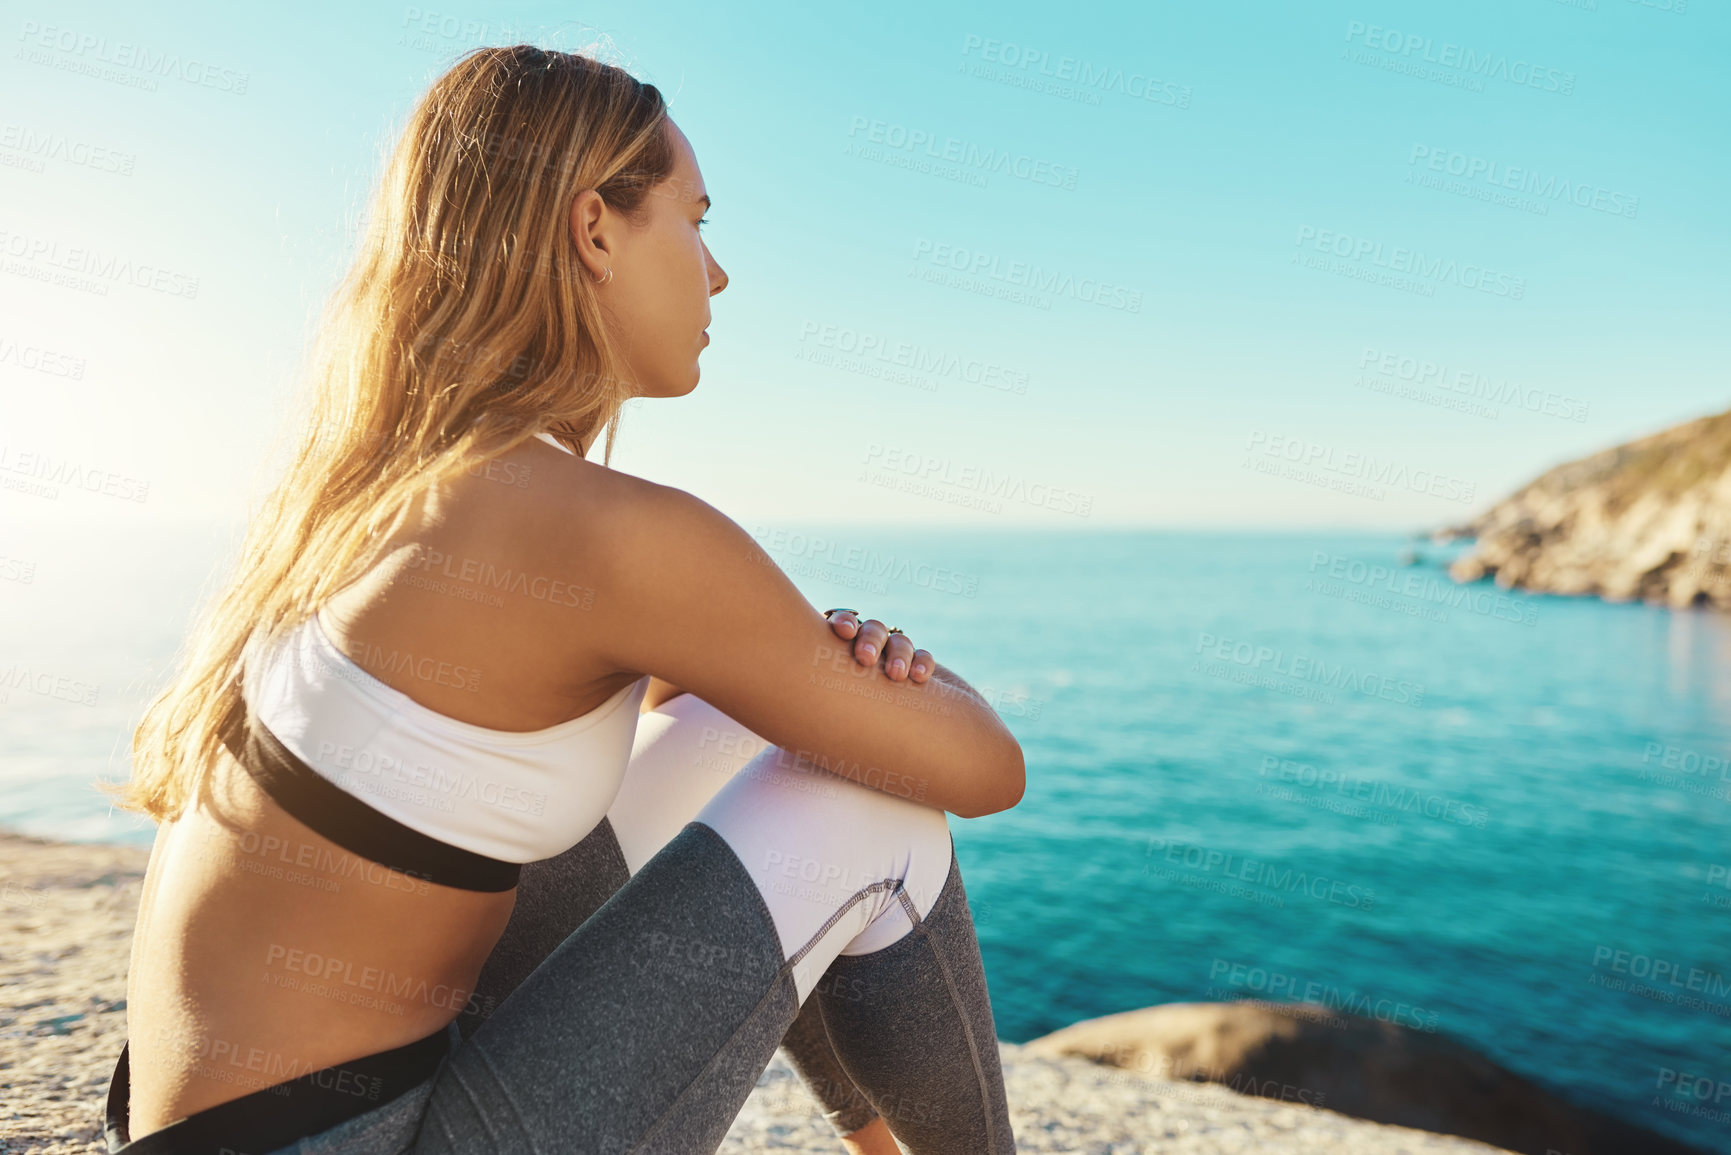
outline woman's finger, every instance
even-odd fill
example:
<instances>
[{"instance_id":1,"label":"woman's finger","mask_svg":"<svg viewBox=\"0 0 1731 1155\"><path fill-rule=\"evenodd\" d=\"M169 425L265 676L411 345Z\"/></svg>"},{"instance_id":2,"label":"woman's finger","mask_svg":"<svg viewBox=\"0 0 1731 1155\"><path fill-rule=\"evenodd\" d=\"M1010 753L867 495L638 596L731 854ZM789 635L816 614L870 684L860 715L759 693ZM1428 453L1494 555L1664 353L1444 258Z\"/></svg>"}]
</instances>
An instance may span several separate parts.
<instances>
[{"instance_id":1,"label":"woman's finger","mask_svg":"<svg viewBox=\"0 0 1731 1155\"><path fill-rule=\"evenodd\" d=\"M882 650L889 635L887 626L881 621L876 619L866 619L855 637L855 656L857 660L866 665L874 664Z\"/></svg>"},{"instance_id":2,"label":"woman's finger","mask_svg":"<svg viewBox=\"0 0 1731 1155\"><path fill-rule=\"evenodd\" d=\"M884 648L886 663L886 673L892 680L899 681L903 680L908 676L914 651L913 643L905 634L897 633L889 636Z\"/></svg>"},{"instance_id":3,"label":"woman's finger","mask_svg":"<svg viewBox=\"0 0 1731 1155\"><path fill-rule=\"evenodd\" d=\"M935 660L930 651L923 649L915 649L911 661L910 681L922 684L930 678L935 670Z\"/></svg>"},{"instance_id":4,"label":"woman's finger","mask_svg":"<svg viewBox=\"0 0 1731 1155\"><path fill-rule=\"evenodd\" d=\"M838 610L827 615L827 619L832 629L842 638L849 639L856 637L861 625L856 612L851 610Z\"/></svg>"}]
</instances>

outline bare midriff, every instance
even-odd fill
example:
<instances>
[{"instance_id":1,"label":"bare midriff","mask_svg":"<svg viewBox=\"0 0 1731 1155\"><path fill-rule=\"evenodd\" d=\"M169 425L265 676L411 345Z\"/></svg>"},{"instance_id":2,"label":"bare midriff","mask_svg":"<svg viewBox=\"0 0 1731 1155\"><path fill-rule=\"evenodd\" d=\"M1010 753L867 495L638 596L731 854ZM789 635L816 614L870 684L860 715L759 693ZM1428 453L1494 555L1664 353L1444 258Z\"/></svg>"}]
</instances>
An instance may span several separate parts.
<instances>
[{"instance_id":1,"label":"bare midriff","mask_svg":"<svg viewBox=\"0 0 1731 1155\"><path fill-rule=\"evenodd\" d=\"M128 1003L132 1137L137 1138L189 1114L316 1070L412 1042L448 1024L469 1003L479 971L510 917L516 892L475 892L435 885L348 852L283 811L225 751L212 775L212 795L221 801L194 809L159 830L134 939Z\"/></svg>"}]
</instances>

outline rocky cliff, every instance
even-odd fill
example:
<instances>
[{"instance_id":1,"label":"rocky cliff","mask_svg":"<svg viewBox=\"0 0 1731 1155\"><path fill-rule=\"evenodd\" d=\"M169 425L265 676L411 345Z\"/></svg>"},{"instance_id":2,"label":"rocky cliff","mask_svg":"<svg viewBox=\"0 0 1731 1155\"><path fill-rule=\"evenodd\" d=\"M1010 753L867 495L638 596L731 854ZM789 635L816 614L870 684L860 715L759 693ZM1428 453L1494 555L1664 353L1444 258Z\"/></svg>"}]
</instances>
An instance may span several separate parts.
<instances>
[{"instance_id":1,"label":"rocky cliff","mask_svg":"<svg viewBox=\"0 0 1731 1155\"><path fill-rule=\"evenodd\" d=\"M1682 607L1701 603L1731 609L1731 412L1697 419L1551 469L1465 525L1442 531L1436 538L1473 537L1474 547L1451 565L1450 574L1460 582L1493 576L1500 585L1561 594L1597 595L1611 600L1639 599Z\"/></svg>"}]
</instances>

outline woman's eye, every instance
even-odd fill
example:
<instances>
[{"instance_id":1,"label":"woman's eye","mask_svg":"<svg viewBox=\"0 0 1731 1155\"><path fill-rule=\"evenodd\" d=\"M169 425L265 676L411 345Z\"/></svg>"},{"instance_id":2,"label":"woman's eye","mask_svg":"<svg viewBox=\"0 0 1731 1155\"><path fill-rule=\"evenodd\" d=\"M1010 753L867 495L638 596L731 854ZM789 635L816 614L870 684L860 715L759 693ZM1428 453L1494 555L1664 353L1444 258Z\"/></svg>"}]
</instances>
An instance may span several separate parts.
<instances>
[{"instance_id":1,"label":"woman's eye","mask_svg":"<svg viewBox=\"0 0 1731 1155\"><path fill-rule=\"evenodd\" d=\"M699 220L697 223L699 227L705 224L709 223L709 217L699 218Z\"/></svg>"}]
</instances>

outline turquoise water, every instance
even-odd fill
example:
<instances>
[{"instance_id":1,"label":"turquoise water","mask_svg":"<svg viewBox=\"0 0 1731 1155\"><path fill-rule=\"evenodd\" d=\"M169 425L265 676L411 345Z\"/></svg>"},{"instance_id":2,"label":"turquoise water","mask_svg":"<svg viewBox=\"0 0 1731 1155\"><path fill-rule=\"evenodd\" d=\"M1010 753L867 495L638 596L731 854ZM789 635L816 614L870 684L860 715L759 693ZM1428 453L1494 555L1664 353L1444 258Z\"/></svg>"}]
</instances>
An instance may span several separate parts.
<instances>
[{"instance_id":1,"label":"turquoise water","mask_svg":"<svg viewBox=\"0 0 1731 1155\"><path fill-rule=\"evenodd\" d=\"M1710 614L1519 594L1446 582L1432 547L1411 567L1397 561L1406 541L1391 536L827 530L825 542L753 530L817 606L852 605L900 626L993 699L1027 752L1029 791L1015 810L973 821L951 818L1004 1038L1020 1042L1083 1018L1164 1002L1309 995L1334 1006L1448 1034L1560 1093L1719 1151L1731 1151L1711 1093L1731 1077L1731 775L1715 762L1731 756L1731 623ZM95 707L13 692L0 710L0 824L81 837L149 838L108 815L82 783L122 766L128 717L173 647L198 566L146 593L176 608L99 650L94 637L27 636L29 654L81 670L107 671Z\"/></svg>"}]
</instances>

